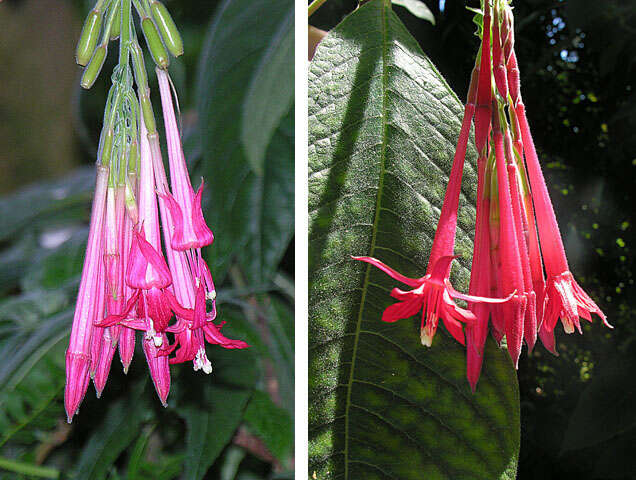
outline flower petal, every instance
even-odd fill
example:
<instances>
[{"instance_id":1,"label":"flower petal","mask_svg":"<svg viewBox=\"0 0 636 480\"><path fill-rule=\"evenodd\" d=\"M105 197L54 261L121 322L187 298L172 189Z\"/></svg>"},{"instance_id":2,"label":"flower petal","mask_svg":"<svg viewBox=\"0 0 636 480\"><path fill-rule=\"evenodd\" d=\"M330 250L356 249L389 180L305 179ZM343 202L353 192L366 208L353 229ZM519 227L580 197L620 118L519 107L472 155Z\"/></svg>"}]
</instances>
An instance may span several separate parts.
<instances>
[{"instance_id":1,"label":"flower petal","mask_svg":"<svg viewBox=\"0 0 636 480\"><path fill-rule=\"evenodd\" d=\"M386 265L382 262L372 257L362 256L351 256L352 259L362 261L370 264L378 268L396 280L400 281L400 282L415 288L419 286L423 281L420 279L415 279L407 277L401 274L395 270L390 267Z\"/></svg>"}]
</instances>

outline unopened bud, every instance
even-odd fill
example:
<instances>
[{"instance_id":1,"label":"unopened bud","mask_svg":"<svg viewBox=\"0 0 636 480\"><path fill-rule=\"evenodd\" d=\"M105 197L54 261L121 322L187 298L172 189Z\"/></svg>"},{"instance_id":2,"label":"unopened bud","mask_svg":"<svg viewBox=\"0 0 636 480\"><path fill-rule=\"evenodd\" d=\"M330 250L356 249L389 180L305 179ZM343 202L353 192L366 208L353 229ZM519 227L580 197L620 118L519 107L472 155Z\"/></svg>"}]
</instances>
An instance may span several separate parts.
<instances>
[{"instance_id":1,"label":"unopened bud","mask_svg":"<svg viewBox=\"0 0 636 480\"><path fill-rule=\"evenodd\" d=\"M153 134L156 133L156 124L152 107L152 105L148 96L140 96L140 101L142 109L143 118L145 123L146 128L149 134Z\"/></svg>"},{"instance_id":2,"label":"unopened bud","mask_svg":"<svg viewBox=\"0 0 636 480\"><path fill-rule=\"evenodd\" d=\"M154 1L151 5L151 13L156 25L159 30L167 48L173 56L177 57L183 54L184 50L183 46L183 42L178 30L170 14L164 4L159 1Z\"/></svg>"},{"instance_id":3,"label":"unopened bud","mask_svg":"<svg viewBox=\"0 0 636 480\"><path fill-rule=\"evenodd\" d=\"M96 49L88 65L85 70L81 80L81 86L86 89L90 89L94 84L100 73L106 58L107 50L107 45L102 45Z\"/></svg>"},{"instance_id":4,"label":"unopened bud","mask_svg":"<svg viewBox=\"0 0 636 480\"><path fill-rule=\"evenodd\" d=\"M167 51L162 41L158 31L152 19L147 17L142 20L142 29L149 49L156 65L163 69L167 68L169 64L169 59Z\"/></svg>"},{"instance_id":5,"label":"unopened bud","mask_svg":"<svg viewBox=\"0 0 636 480\"><path fill-rule=\"evenodd\" d=\"M114 15L114 20L111 27L110 34L110 39L113 40L117 39L119 37L121 28L121 10L120 5L117 5L116 11Z\"/></svg>"},{"instance_id":6,"label":"unopened bud","mask_svg":"<svg viewBox=\"0 0 636 480\"><path fill-rule=\"evenodd\" d=\"M112 150L113 142L113 132L110 128L109 130L103 130L102 134L98 156L99 160L102 165L108 165L109 163Z\"/></svg>"},{"instance_id":7,"label":"unopened bud","mask_svg":"<svg viewBox=\"0 0 636 480\"><path fill-rule=\"evenodd\" d=\"M94 10L90 12L85 21L76 50L76 63L82 66L86 66L91 59L94 50L97 44L98 39L101 26L101 12Z\"/></svg>"},{"instance_id":8,"label":"unopened bud","mask_svg":"<svg viewBox=\"0 0 636 480\"><path fill-rule=\"evenodd\" d=\"M135 140L130 144L130 149L128 163L128 173L136 173L138 170L140 162L140 154L138 142Z\"/></svg>"}]
</instances>

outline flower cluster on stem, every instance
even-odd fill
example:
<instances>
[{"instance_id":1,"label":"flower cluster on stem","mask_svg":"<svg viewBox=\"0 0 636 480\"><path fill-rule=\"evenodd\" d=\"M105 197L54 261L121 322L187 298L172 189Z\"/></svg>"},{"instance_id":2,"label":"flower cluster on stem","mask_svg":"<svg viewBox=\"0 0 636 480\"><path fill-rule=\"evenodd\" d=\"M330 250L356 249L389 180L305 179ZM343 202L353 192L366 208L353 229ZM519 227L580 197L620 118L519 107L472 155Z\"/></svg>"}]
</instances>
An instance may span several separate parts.
<instances>
[{"instance_id":1,"label":"flower cluster on stem","mask_svg":"<svg viewBox=\"0 0 636 480\"><path fill-rule=\"evenodd\" d=\"M117 349L126 374L133 358L137 331L142 331L141 342L150 374L160 401L166 406L170 388L170 364L192 362L194 370L211 373L212 365L206 354L206 343L229 349L248 348L245 342L228 338L220 331L224 323L216 324L216 292L211 273L202 255L202 248L213 243L214 237L203 216L202 208L203 180L196 194L191 185L175 114L168 72L168 50L174 57L184 52L181 38L165 6L157 0L98 0L86 21L77 50L77 62L86 67L82 80L82 87L90 88L99 74L109 42L119 37L119 62L114 71L105 111L97 163L97 176L91 216L88 242L66 360L65 405L69 423L76 413L92 378L98 398L105 387L114 355ZM157 66L168 151L170 186L165 172L142 51L137 41L131 13L133 5L139 16L144 37ZM96 45L101 31L102 44Z\"/></svg>"},{"instance_id":2,"label":"flower cluster on stem","mask_svg":"<svg viewBox=\"0 0 636 480\"><path fill-rule=\"evenodd\" d=\"M467 375L471 388L475 390L482 368L484 347L490 325L494 337L499 343L505 337L509 354L516 368L524 341L531 352L538 337L548 350L556 354L554 330L560 319L565 333L582 332L579 318L591 321L593 312L609 327L604 314L578 284L570 271L554 211L533 141L520 89L520 75L514 48L514 24L512 10L508 0L482 0L481 45L472 74L459 138L426 274L418 279L405 277L376 259L369 257L352 257L377 267L395 279L414 289L406 292L395 288L390 295L401 301L385 309L382 320L392 322L422 312L421 333L422 343L430 347L440 316L449 333L467 348ZM474 124L474 140L478 155L477 165L478 171L476 222L470 284L467 295L454 291L449 280L456 231L462 173L471 124ZM454 299L466 300L468 308L464 309L455 304Z\"/></svg>"}]
</instances>

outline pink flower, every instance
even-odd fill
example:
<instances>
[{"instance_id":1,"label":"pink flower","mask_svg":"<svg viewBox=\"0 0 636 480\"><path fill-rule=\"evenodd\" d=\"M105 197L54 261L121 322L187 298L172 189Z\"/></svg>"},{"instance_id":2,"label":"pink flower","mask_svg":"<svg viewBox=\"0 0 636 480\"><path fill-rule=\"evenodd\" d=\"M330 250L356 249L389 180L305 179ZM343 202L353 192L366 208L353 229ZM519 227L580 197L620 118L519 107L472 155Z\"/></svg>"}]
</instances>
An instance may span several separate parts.
<instances>
[{"instance_id":1,"label":"pink flower","mask_svg":"<svg viewBox=\"0 0 636 480\"><path fill-rule=\"evenodd\" d=\"M174 343L163 347L159 353L166 356L175 353L174 357L170 358L170 363L193 362L193 368L210 374L212 367L205 352L205 341L230 349L249 347L247 343L225 337L220 331L221 325L212 323L216 316L216 292L211 273L202 256L201 247L212 243L214 237L205 223L201 209L201 199L203 183L195 195L190 183L174 111L168 74L162 70L157 70L160 88L167 141L173 196L169 192L160 150L155 142L151 140L151 149L160 204L161 219L164 226L164 237L168 261L173 280L172 288L174 292L173 302L183 306L182 311L175 311L178 322L168 330L176 336ZM211 301L211 311L207 313L206 300Z\"/></svg>"},{"instance_id":2,"label":"pink flower","mask_svg":"<svg viewBox=\"0 0 636 480\"><path fill-rule=\"evenodd\" d=\"M109 171L107 167L99 165L97 169L96 185L92 208L89 234L86 253L72 327L69 346L66 352L66 371L65 406L69 424L76 412L87 390L89 381L89 370L92 362L91 355L91 345L95 321L99 319L100 307L97 303L100 287L104 285L100 280L102 273L102 244L106 195Z\"/></svg>"},{"instance_id":3,"label":"pink flower","mask_svg":"<svg viewBox=\"0 0 636 480\"><path fill-rule=\"evenodd\" d=\"M470 324L476 320L473 313L465 309L458 307L452 299L455 298L471 302L502 303L509 299L493 299L462 294L454 289L447 278L450 265L455 256L446 256L439 259L435 264L431 272L420 278L415 279L406 277L373 257L352 257L353 259L365 262L375 266L393 278L413 288L413 290L405 291L395 288L391 291L391 296L401 301L388 307L383 313L382 320L386 322L394 322L400 319L407 318L422 310L421 333L422 345L431 346L438 324L440 317L448 331L460 344L465 344L462 322Z\"/></svg>"},{"instance_id":4,"label":"pink flower","mask_svg":"<svg viewBox=\"0 0 636 480\"><path fill-rule=\"evenodd\" d=\"M547 284L545 292L545 308L544 321L547 332L551 332L560 317L565 333L572 333L576 329L581 332L579 316L591 322L591 313L597 314L606 326L611 327L602 311L577 283L570 272L561 236L554 211L540 166L529 127L525 112L525 106L520 96L515 109L519 121L531 189L535 207L541 250L547 275Z\"/></svg>"},{"instance_id":5,"label":"pink flower","mask_svg":"<svg viewBox=\"0 0 636 480\"><path fill-rule=\"evenodd\" d=\"M201 203L203 187L203 180L195 195L188 173L178 128L175 116L168 73L164 70L157 68L156 71L160 90L168 149L172 194L165 192L160 193L167 202L174 224L174 229L171 244L173 249L181 251L192 249L197 249L212 243L215 238L205 222L202 211Z\"/></svg>"}]
</instances>

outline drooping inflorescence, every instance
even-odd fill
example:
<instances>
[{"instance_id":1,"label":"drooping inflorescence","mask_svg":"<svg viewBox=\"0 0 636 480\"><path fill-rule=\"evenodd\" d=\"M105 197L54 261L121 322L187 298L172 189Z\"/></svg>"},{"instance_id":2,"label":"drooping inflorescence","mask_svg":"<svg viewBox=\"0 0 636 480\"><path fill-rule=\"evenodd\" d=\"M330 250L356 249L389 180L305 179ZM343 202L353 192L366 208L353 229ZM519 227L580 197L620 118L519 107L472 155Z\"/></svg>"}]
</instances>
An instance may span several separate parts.
<instances>
[{"instance_id":1,"label":"drooping inflorescence","mask_svg":"<svg viewBox=\"0 0 636 480\"><path fill-rule=\"evenodd\" d=\"M119 38L119 62L114 70L105 110L97 160L97 175L87 247L66 360L65 405L69 423L77 411L92 377L98 398L105 387L114 354L118 349L124 372L128 371L134 352L137 329L143 332L142 345L152 379L161 402L165 405L170 389L170 364L192 361L194 369L210 374L212 367L206 353L206 342L230 349L247 348L246 342L227 338L221 332L222 323L216 325L216 292L211 273L202 255L201 248L212 243L215 237L205 222L201 207L203 181L196 194L190 182L174 110L170 79L167 70L170 54L177 56L183 53L183 43L176 27L165 6L157 0L99 0L86 19L76 53L77 63L86 67L80 84L85 88L92 87L104 64L110 41ZM138 42L131 12L133 4L138 14L146 43L157 66L169 161L170 185L165 171L142 50Z\"/></svg>"},{"instance_id":2,"label":"drooping inflorescence","mask_svg":"<svg viewBox=\"0 0 636 480\"><path fill-rule=\"evenodd\" d=\"M484 0L479 15L481 45L472 74L458 143L426 274L421 279L409 279L372 257L352 257L378 267L393 278L414 288L408 293L395 288L390 295L402 301L387 308L382 319L390 322L422 312L421 336L423 344L430 346L440 316L451 335L467 347L467 376L472 389L476 388L482 366L484 347L490 323L493 335L499 343L505 337L512 363L517 366L523 342L532 350L538 336L549 351L556 354L554 330L559 318L566 333L582 332L579 317L592 322L591 314L595 312L609 328L604 314L576 282L569 268L556 218L532 138L520 90L520 75L514 48L514 26L512 9L508 0ZM460 294L451 287L449 279L455 239L462 172L471 123L474 124L474 139L478 154L478 179L474 249L468 295ZM465 300L469 307L463 310L454 303L453 298Z\"/></svg>"}]
</instances>

